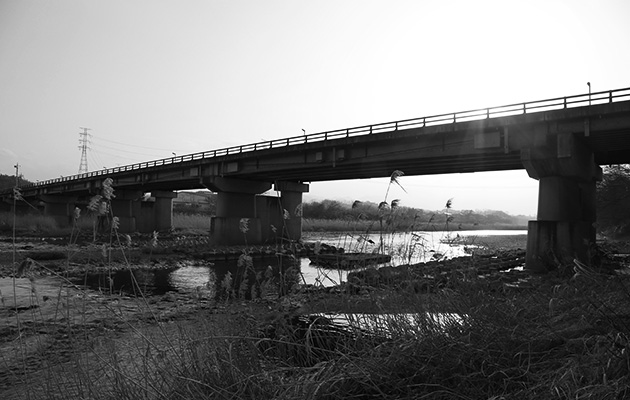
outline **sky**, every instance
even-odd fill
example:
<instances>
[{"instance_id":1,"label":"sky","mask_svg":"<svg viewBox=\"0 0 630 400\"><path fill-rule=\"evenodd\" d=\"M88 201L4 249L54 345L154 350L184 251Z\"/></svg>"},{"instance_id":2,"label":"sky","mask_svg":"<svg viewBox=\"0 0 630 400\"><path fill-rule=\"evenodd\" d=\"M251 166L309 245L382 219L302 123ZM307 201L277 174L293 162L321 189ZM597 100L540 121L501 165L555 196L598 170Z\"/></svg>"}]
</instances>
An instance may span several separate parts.
<instances>
[{"instance_id":1,"label":"sky","mask_svg":"<svg viewBox=\"0 0 630 400\"><path fill-rule=\"evenodd\" d=\"M593 92L630 87L630 53L627 48L630 37L630 0L430 1L374 0L265 0L0 0L0 173L14 175L16 162L25 178L33 181L77 174L81 159L79 144L81 128L89 128L88 170L93 170L255 142L329 130L556 97L587 93L590 81ZM536 215L538 185L523 169L514 171L400 178L404 191L394 185L388 198L399 198L402 205L438 211L452 197L454 209L500 210L515 214ZM389 179L312 183L305 200L383 201Z\"/></svg>"}]
</instances>

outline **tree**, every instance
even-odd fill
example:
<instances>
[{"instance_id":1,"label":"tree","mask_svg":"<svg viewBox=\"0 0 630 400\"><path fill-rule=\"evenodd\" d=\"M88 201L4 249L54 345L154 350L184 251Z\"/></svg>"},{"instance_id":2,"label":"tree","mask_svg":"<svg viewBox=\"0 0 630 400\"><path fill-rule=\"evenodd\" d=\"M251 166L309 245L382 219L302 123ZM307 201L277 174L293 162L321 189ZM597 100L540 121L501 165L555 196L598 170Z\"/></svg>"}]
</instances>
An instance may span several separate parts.
<instances>
[{"instance_id":1,"label":"tree","mask_svg":"<svg viewBox=\"0 0 630 400\"><path fill-rule=\"evenodd\" d=\"M345 205L339 201L326 199L322 201L316 201L308 203L304 203L303 208L303 218L324 219L345 219L350 211L350 206Z\"/></svg>"},{"instance_id":2,"label":"tree","mask_svg":"<svg viewBox=\"0 0 630 400\"><path fill-rule=\"evenodd\" d=\"M7 189L15 187L16 182L15 177L14 175L10 175L0 174L0 190L5 189ZM19 177L19 184L22 185L26 184L31 183L31 182L27 180L21 175Z\"/></svg>"},{"instance_id":3,"label":"tree","mask_svg":"<svg viewBox=\"0 0 630 400\"><path fill-rule=\"evenodd\" d=\"M604 167L603 180L597 184L597 219L598 229L603 232L616 236L623 236L630 235L630 165L626 164L622 165L613 165Z\"/></svg>"}]
</instances>

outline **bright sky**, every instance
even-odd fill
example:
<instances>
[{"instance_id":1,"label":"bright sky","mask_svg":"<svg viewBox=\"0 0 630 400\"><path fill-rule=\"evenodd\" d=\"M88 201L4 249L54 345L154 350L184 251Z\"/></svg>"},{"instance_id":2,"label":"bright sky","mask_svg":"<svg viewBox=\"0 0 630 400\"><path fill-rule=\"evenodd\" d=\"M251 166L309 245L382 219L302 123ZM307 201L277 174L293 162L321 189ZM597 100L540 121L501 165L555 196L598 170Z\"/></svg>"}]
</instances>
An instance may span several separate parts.
<instances>
[{"instance_id":1,"label":"bright sky","mask_svg":"<svg viewBox=\"0 0 630 400\"><path fill-rule=\"evenodd\" d=\"M207 0L0 0L0 173L13 174L17 162L27 180L43 180L77 173L80 164L79 127L91 128L87 165L92 170L224 147L298 135L381 122L589 92L586 82L591 81L593 91L630 87L629 0L428 1L364 0L271 1ZM533 215L537 205L537 182L521 171L401 178L407 193L394 187L389 199L400 198L403 205L435 210L443 208L447 199L454 198L455 209L495 209ZM312 184L307 199L382 200L387 188L387 179Z\"/></svg>"}]
</instances>

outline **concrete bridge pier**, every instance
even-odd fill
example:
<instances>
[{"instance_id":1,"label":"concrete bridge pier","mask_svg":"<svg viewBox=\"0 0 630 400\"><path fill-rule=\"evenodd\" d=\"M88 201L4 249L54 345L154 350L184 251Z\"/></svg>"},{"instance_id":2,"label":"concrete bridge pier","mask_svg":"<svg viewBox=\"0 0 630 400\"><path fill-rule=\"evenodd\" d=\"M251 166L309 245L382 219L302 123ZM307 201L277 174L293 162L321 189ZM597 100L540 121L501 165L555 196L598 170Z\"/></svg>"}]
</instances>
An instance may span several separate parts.
<instances>
[{"instance_id":1,"label":"concrete bridge pier","mask_svg":"<svg viewBox=\"0 0 630 400\"><path fill-rule=\"evenodd\" d=\"M143 192L139 190L123 190L117 189L115 193L115 197L111 199L111 209L113 216L118 218L119 224L118 231L124 233L138 232L136 216L139 215L140 202L143 195Z\"/></svg>"},{"instance_id":2,"label":"concrete bridge pier","mask_svg":"<svg viewBox=\"0 0 630 400\"><path fill-rule=\"evenodd\" d=\"M207 177L202 179L203 185L210 190L218 193L217 202L216 216L211 219L210 236L213 244L224 245L251 244L258 244L263 242L261 220L258 215L256 195L271 189L271 183L219 177Z\"/></svg>"},{"instance_id":3,"label":"concrete bridge pier","mask_svg":"<svg viewBox=\"0 0 630 400\"><path fill-rule=\"evenodd\" d=\"M119 190L116 191L116 197L111 200L112 214L119 219L119 232L126 233L136 232L147 233L168 230L172 227L172 199L177 195L171 191L152 191L151 196L147 199L143 199L144 195L143 191L137 190Z\"/></svg>"},{"instance_id":4,"label":"concrete bridge pier","mask_svg":"<svg viewBox=\"0 0 630 400\"><path fill-rule=\"evenodd\" d=\"M280 219L278 228L282 227L281 237L291 240L300 240L302 231L302 198L304 193L309 191L309 185L303 183L279 181L274 184L275 190L281 192L279 208Z\"/></svg>"},{"instance_id":5,"label":"concrete bridge pier","mask_svg":"<svg viewBox=\"0 0 630 400\"><path fill-rule=\"evenodd\" d=\"M575 258L586 264L590 263L591 251L595 242L596 198L596 181L601 180L602 170L594 161L593 153L572 134L557 135L557 141L544 147L522 149L521 159L530 177L539 180L539 194L537 220L528 222L526 269L536 273L543 273L558 266L558 263L569 266Z\"/></svg>"},{"instance_id":6,"label":"concrete bridge pier","mask_svg":"<svg viewBox=\"0 0 630 400\"><path fill-rule=\"evenodd\" d=\"M75 203L77 202L78 198L74 196L54 195L42 195L38 198L43 202L44 208L44 215L52 217L58 226L63 227L72 225L72 222L74 213Z\"/></svg>"},{"instance_id":7,"label":"concrete bridge pier","mask_svg":"<svg viewBox=\"0 0 630 400\"><path fill-rule=\"evenodd\" d=\"M172 225L173 198L178 195L172 191L151 191L151 196L145 201L133 201L133 214L135 217L137 231L143 233L149 233L155 231L163 231L171 229Z\"/></svg>"}]
</instances>

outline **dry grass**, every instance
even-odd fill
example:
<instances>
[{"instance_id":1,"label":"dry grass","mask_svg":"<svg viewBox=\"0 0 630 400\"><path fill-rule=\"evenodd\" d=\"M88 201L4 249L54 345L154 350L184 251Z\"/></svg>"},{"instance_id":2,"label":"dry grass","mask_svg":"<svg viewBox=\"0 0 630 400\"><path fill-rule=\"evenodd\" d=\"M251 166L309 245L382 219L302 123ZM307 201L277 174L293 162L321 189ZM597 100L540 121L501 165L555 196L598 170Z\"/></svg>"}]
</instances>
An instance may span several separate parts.
<instances>
[{"instance_id":1,"label":"dry grass","mask_svg":"<svg viewBox=\"0 0 630 400\"><path fill-rule=\"evenodd\" d=\"M210 216L201 214L184 214L174 213L173 216L172 226L174 229L189 230L198 230L208 232L210 229Z\"/></svg>"},{"instance_id":2,"label":"dry grass","mask_svg":"<svg viewBox=\"0 0 630 400\"><path fill-rule=\"evenodd\" d=\"M581 275L571 280L560 276L538 277L525 290L492 285L479 278L467 277L428 298L411 293L388 291L371 292L359 297L364 304L361 308L376 311L405 304L405 312L418 316L414 319L395 314L375 319L370 328L346 329L310 321L283 312L288 304L308 304L321 298L321 294L295 294L278 303L220 303L228 308L220 312L203 309L175 322L135 321L130 318L124 334L114 334L91 339L89 331L69 330L70 339L90 346L77 346L75 355L60 368L52 366L29 384L29 398L154 399L234 399L257 398L282 399L336 399L359 398L410 399L420 398L439 399L516 398L521 399L621 399L630 394L630 293L627 279L593 272L589 276ZM462 321L443 326L425 314L437 308L458 314ZM358 297L341 293L330 304L355 304ZM138 301L137 310L158 309ZM119 310L111 308L111 318L119 318ZM277 311L268 313L268 304Z\"/></svg>"},{"instance_id":3,"label":"dry grass","mask_svg":"<svg viewBox=\"0 0 630 400\"><path fill-rule=\"evenodd\" d=\"M17 229L22 232L33 232L50 233L59 232L60 230L56 222L53 217L36 214L24 214L15 216L16 225ZM6 212L4 213L0 213L0 231L10 232L13 228L13 214Z\"/></svg>"},{"instance_id":4,"label":"dry grass","mask_svg":"<svg viewBox=\"0 0 630 400\"><path fill-rule=\"evenodd\" d=\"M53 217L40 214L28 213L26 214L20 214L15 216L15 223L17 232L21 234L36 234L44 236L69 236L73 231L80 230L90 232L93 228L93 219L86 216L82 216L75 222L75 226L60 226ZM10 232L13 228L13 213L0 213L0 232Z\"/></svg>"}]
</instances>

